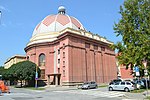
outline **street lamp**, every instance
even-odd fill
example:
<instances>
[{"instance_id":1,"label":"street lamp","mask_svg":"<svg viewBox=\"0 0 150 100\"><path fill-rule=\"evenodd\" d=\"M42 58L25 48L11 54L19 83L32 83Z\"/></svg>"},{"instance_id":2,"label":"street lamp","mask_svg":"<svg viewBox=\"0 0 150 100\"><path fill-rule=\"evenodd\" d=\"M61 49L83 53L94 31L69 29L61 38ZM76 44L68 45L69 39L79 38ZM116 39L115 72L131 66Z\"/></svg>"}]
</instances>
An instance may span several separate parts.
<instances>
[{"instance_id":1,"label":"street lamp","mask_svg":"<svg viewBox=\"0 0 150 100\"><path fill-rule=\"evenodd\" d=\"M145 68L144 73L146 77L148 75L147 70L147 60L143 60L142 62ZM147 78L146 79L146 85L147 97L148 95L148 89Z\"/></svg>"},{"instance_id":2,"label":"street lamp","mask_svg":"<svg viewBox=\"0 0 150 100\"><path fill-rule=\"evenodd\" d=\"M37 83L38 79L38 66L36 64L36 68L35 79L35 88L39 87L38 86L38 81Z\"/></svg>"}]
</instances>

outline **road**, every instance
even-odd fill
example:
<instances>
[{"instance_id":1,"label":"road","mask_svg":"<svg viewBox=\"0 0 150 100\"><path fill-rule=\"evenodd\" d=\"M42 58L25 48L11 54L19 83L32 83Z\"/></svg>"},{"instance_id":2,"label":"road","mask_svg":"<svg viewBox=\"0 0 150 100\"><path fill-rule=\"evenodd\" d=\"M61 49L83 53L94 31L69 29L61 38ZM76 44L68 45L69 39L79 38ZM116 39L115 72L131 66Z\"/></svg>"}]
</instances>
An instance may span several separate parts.
<instances>
[{"instance_id":1,"label":"road","mask_svg":"<svg viewBox=\"0 0 150 100\"><path fill-rule=\"evenodd\" d=\"M59 87L53 88L55 87L51 88L50 87L45 90L34 90L19 88L11 88L11 92L10 94L4 93L3 96L0 96L0 100L111 100L130 100L126 98L128 93L119 91L108 91L107 88L100 88L96 89L84 90L73 88L57 88ZM139 98L138 100L140 100Z\"/></svg>"}]
</instances>

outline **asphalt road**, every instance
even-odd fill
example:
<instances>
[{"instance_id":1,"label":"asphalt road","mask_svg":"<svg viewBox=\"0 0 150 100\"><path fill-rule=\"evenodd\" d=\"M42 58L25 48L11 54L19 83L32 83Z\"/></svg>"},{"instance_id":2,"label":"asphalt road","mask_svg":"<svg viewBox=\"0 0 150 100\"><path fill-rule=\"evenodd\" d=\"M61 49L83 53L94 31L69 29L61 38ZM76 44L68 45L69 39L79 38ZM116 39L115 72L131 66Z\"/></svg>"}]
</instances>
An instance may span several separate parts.
<instances>
[{"instance_id":1,"label":"asphalt road","mask_svg":"<svg viewBox=\"0 0 150 100\"><path fill-rule=\"evenodd\" d=\"M88 90L84 90L73 88L54 87L49 87L45 90L34 90L19 88L11 88L11 92L10 94L4 93L1 97L0 95L0 100L134 100L132 99L136 100L134 96L129 93L124 92L120 91L108 91L106 87L104 88L92 89ZM138 98L138 100L144 100L139 98Z\"/></svg>"}]
</instances>

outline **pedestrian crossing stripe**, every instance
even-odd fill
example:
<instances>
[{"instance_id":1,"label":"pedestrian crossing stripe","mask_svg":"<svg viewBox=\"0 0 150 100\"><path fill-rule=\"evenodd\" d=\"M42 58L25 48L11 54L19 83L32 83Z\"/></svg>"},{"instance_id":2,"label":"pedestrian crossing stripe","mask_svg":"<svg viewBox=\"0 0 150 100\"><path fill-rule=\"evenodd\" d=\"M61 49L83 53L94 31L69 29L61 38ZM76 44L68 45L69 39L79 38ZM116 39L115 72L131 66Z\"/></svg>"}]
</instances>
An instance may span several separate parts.
<instances>
[{"instance_id":1,"label":"pedestrian crossing stripe","mask_svg":"<svg viewBox=\"0 0 150 100\"><path fill-rule=\"evenodd\" d=\"M125 96L125 94L120 92L114 91L108 91L104 92L100 91L96 91L84 90L85 91L81 90L82 91L75 90L77 91L73 90L68 90L70 91L52 91L55 92L59 92L63 93L61 92L66 93L71 93L75 94L88 95L99 97L103 97L112 98Z\"/></svg>"}]
</instances>

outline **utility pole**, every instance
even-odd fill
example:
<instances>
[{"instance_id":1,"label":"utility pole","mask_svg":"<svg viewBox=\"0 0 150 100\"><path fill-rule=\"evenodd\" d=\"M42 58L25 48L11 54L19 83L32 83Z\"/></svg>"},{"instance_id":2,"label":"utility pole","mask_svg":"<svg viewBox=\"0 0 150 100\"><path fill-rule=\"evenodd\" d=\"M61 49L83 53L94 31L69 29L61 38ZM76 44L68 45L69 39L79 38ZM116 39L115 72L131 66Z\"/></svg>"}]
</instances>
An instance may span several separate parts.
<instances>
[{"instance_id":1,"label":"utility pole","mask_svg":"<svg viewBox=\"0 0 150 100\"><path fill-rule=\"evenodd\" d=\"M38 66L36 66L36 70L35 77L35 88L39 87L38 86L38 81L37 83L38 79Z\"/></svg>"},{"instance_id":2,"label":"utility pole","mask_svg":"<svg viewBox=\"0 0 150 100\"><path fill-rule=\"evenodd\" d=\"M146 96L148 96L148 84L147 79L148 81L147 77L148 79L147 66L147 60L145 59L144 58L142 62L145 68L144 72L145 76L146 84L146 89L147 93Z\"/></svg>"}]
</instances>

